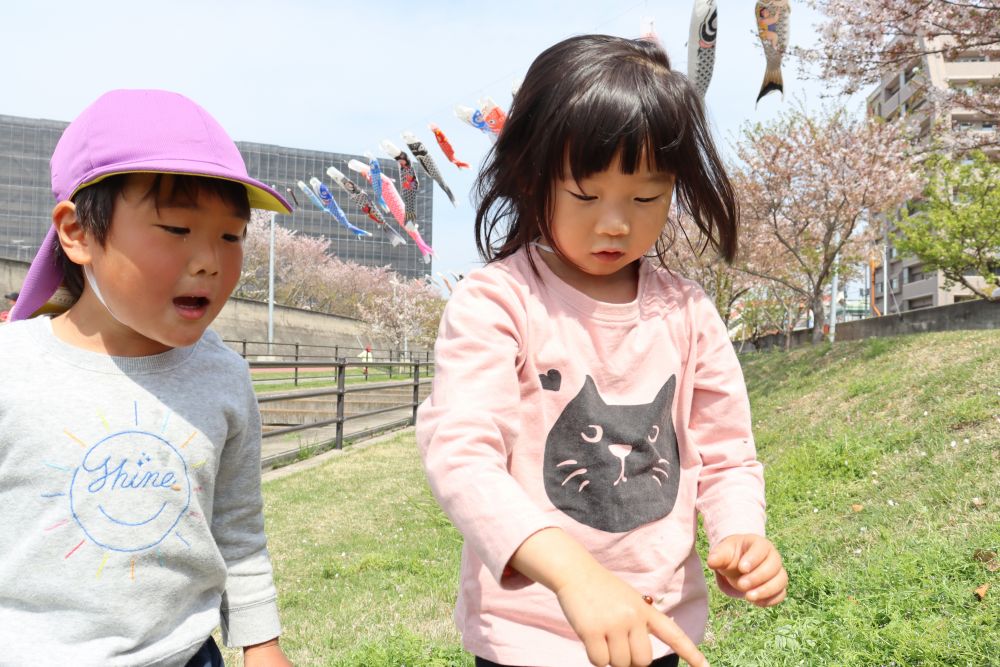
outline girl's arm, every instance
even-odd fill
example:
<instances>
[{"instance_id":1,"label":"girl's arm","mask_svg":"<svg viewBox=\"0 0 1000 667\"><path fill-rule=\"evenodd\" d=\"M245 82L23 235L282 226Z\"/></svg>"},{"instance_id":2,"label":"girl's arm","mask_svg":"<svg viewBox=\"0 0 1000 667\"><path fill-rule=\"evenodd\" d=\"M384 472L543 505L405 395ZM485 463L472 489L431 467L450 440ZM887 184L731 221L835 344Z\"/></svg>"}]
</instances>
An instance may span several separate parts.
<instances>
[{"instance_id":1,"label":"girl's arm","mask_svg":"<svg viewBox=\"0 0 1000 667\"><path fill-rule=\"evenodd\" d=\"M763 467L757 459L751 427L750 407L741 367L725 328L713 304L701 290L697 289L691 301L696 339L692 353L693 371L693 392L687 427L688 440L697 450L703 464L699 473L696 506L703 518L710 545L715 546L729 535L750 534L764 536L765 514Z\"/></svg>"},{"instance_id":2,"label":"girl's arm","mask_svg":"<svg viewBox=\"0 0 1000 667\"><path fill-rule=\"evenodd\" d=\"M526 314L515 288L494 272L478 272L463 280L448 302L435 346L435 372L431 396L419 408L416 430L418 443L430 487L446 514L497 581L501 581L504 568L514 551L531 535L554 523L543 513L508 471L509 450L532 424L520 423L521 391L518 374Z\"/></svg>"},{"instance_id":3,"label":"girl's arm","mask_svg":"<svg viewBox=\"0 0 1000 667\"><path fill-rule=\"evenodd\" d=\"M653 659L649 635L653 633L693 667L708 667L708 662L687 635L669 618L644 601L641 594L603 567L575 540L559 528L546 528L535 533L523 542L511 558L510 566L528 578L547 587L555 593L570 625L583 642L589 659L595 666L647 664Z\"/></svg>"}]
</instances>

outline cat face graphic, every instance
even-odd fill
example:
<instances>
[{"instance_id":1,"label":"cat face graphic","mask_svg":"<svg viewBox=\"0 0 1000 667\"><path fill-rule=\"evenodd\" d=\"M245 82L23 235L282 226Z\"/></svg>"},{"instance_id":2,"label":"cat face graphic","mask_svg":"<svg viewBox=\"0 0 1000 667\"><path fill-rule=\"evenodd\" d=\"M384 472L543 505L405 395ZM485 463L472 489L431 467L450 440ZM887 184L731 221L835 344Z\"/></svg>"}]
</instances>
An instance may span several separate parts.
<instances>
[{"instance_id":1,"label":"cat face graphic","mask_svg":"<svg viewBox=\"0 0 1000 667\"><path fill-rule=\"evenodd\" d=\"M551 429L546 441L543 474L546 493L554 506L579 522L605 532L625 532L664 517L672 510L677 497L680 469L678 446L671 413L671 408L676 386L676 376L671 376L650 403L635 405L608 405L600 395L592 378L587 376L583 387L565 408ZM553 370L542 377L543 388L558 390L558 383L552 382Z\"/></svg>"}]
</instances>

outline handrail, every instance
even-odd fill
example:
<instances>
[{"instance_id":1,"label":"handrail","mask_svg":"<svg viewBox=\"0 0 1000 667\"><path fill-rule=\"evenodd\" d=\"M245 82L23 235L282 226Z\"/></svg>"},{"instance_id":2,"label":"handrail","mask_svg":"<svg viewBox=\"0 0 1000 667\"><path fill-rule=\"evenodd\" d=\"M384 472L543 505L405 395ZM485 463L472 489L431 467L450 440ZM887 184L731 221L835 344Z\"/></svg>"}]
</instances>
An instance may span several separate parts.
<instances>
[{"instance_id":1,"label":"handrail","mask_svg":"<svg viewBox=\"0 0 1000 667\"><path fill-rule=\"evenodd\" d=\"M420 388L433 382L431 377L422 377L421 369L431 365L420 361L386 361L376 362L350 361L341 358L319 361L309 361L300 359L294 362L282 361L249 361L251 371L261 369L295 369L295 380L299 378L299 369L329 369L336 372L328 377L336 382L333 387L326 388L286 391L257 395L259 405L280 402L291 402L303 399L327 397L336 397L335 406L331 406L330 417L305 423L291 424L268 430L262 433L262 438L266 439L307 430L335 426L335 434L333 438L317 445L313 449L333 448L342 450L345 438L344 424L350 421L411 408L411 414L408 420L394 420L392 425L408 422L412 425L416 423L417 409L420 403ZM412 397L408 401L345 415L345 400L346 396L383 391L399 388L412 388ZM404 380L347 385L346 381L349 369L367 368L386 367L393 369L404 369L411 377ZM264 464L272 463L277 459L293 457L299 453L293 450L265 457Z\"/></svg>"}]
</instances>

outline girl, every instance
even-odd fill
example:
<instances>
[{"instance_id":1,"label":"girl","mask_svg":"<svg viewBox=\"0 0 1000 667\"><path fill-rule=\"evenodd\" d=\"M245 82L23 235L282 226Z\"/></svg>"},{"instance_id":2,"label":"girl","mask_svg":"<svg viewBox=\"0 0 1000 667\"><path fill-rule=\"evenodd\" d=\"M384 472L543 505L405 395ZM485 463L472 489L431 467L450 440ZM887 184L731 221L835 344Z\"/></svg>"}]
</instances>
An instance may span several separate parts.
<instances>
[{"instance_id":1,"label":"girl","mask_svg":"<svg viewBox=\"0 0 1000 667\"><path fill-rule=\"evenodd\" d=\"M752 441L748 400L736 356L712 302L698 286L646 260L651 249L662 256L661 240L673 194L720 253L730 262L736 251L737 208L732 189L710 138L697 93L684 76L670 70L667 57L655 44L604 36L580 36L555 45L536 58L514 100L508 120L481 173L476 228L478 248L489 264L462 281L447 305L436 346L436 370L432 394L419 410L417 436L432 491L465 538L455 621L478 665L579 666L676 665L678 655L697 667L707 663L692 641L702 639L707 615L707 592L695 543L699 511L712 546L707 561L723 591L766 607L782 601L788 581L779 555L764 535L763 479Z\"/></svg>"}]
</instances>

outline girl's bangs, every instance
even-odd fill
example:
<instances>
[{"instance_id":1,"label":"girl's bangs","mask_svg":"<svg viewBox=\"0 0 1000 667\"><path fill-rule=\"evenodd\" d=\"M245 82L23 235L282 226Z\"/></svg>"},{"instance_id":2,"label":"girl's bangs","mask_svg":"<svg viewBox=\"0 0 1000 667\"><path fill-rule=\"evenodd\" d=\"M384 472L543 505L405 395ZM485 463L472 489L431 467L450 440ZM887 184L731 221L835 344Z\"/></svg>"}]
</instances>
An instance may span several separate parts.
<instances>
[{"instance_id":1,"label":"girl's bangs","mask_svg":"<svg viewBox=\"0 0 1000 667\"><path fill-rule=\"evenodd\" d=\"M577 181L608 169L617 157L623 174L635 174L644 164L650 171L677 173L678 155L683 144L690 140L684 105L683 91L676 86L665 86L664 75L654 76L650 68L642 67L650 81L634 81L625 86L596 85L572 102L566 111L562 126L570 174L563 174L564 165L558 165L559 178L570 176Z\"/></svg>"}]
</instances>

